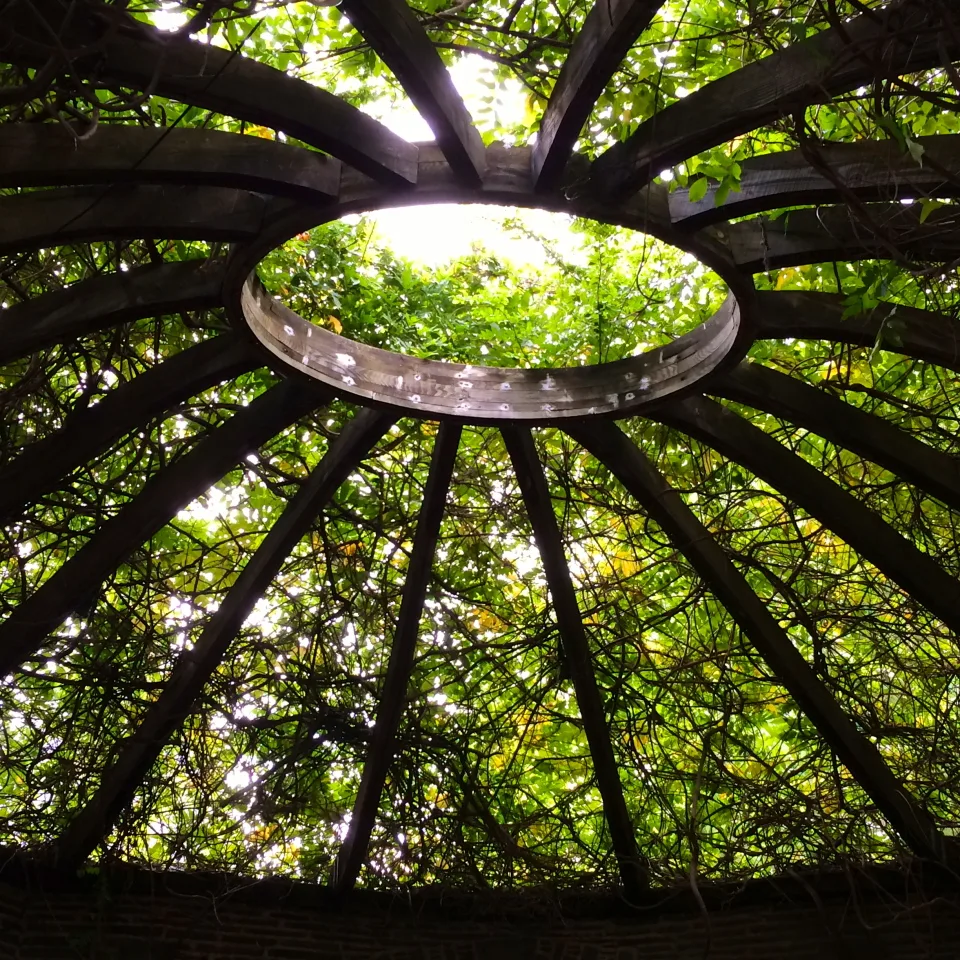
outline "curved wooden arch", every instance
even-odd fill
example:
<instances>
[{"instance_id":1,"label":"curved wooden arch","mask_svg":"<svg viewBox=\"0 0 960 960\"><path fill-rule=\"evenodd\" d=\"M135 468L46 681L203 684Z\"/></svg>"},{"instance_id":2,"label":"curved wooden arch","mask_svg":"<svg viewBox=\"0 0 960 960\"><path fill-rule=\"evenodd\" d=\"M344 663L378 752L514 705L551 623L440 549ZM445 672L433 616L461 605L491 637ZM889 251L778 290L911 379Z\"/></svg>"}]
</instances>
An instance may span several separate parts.
<instances>
[{"instance_id":1,"label":"curved wooden arch","mask_svg":"<svg viewBox=\"0 0 960 960\"><path fill-rule=\"evenodd\" d=\"M97 530L93 537L0 624L0 674L12 673L43 644L48 635L67 618L84 596L88 596L125 558L169 522L171 518L236 465L244 455L268 441L275 434L324 402L326 396L314 386L288 380L264 393L220 427L210 432L194 449L150 479L139 494Z\"/></svg>"},{"instance_id":2,"label":"curved wooden arch","mask_svg":"<svg viewBox=\"0 0 960 960\"><path fill-rule=\"evenodd\" d=\"M105 773L94 796L76 813L54 845L57 862L75 869L89 856L134 796L137 787L158 757L169 737L182 721L225 656L230 645L255 604L277 574L284 561L344 481L393 422L390 417L370 410L359 413L345 428L277 520L244 568L192 648L180 656L159 698L148 709L134 734L120 745L117 758Z\"/></svg>"},{"instance_id":3,"label":"curved wooden arch","mask_svg":"<svg viewBox=\"0 0 960 960\"><path fill-rule=\"evenodd\" d=\"M795 378L755 363L745 363L713 380L709 388L709 393L739 402L782 418L807 429L886 468L943 501L948 506L960 510L960 460L929 447L880 417L870 414Z\"/></svg>"},{"instance_id":4,"label":"curved wooden arch","mask_svg":"<svg viewBox=\"0 0 960 960\"><path fill-rule=\"evenodd\" d=\"M222 305L221 290L225 262L196 259L145 266L94 277L0 310L0 363L5 363L42 349L127 322L191 310L209 309Z\"/></svg>"},{"instance_id":5,"label":"curved wooden arch","mask_svg":"<svg viewBox=\"0 0 960 960\"><path fill-rule=\"evenodd\" d=\"M916 142L923 152L920 163L893 140L830 144L813 148L818 158L818 166L813 166L801 150L761 155L742 161L739 191L730 191L720 204L716 203L718 184L711 184L703 198L695 202L689 201L689 188L669 193L669 210L674 225L683 229L698 229L736 217L748 216L785 207L839 203L850 194L866 202L895 201L931 196L948 199L960 196L960 134L918 138Z\"/></svg>"},{"instance_id":6,"label":"curved wooden arch","mask_svg":"<svg viewBox=\"0 0 960 960\"><path fill-rule=\"evenodd\" d=\"M758 313L757 339L820 339L871 347L876 346L960 372L960 323L955 319L944 315L883 301L868 314L861 313L846 317L847 303L843 296L812 291L759 291L756 298Z\"/></svg>"},{"instance_id":7,"label":"curved wooden arch","mask_svg":"<svg viewBox=\"0 0 960 960\"><path fill-rule=\"evenodd\" d=\"M165 186L107 186L41 190L0 198L0 254L78 242L139 239L170 239L216 241L239 241L253 239L260 231L266 207L266 201L257 194L225 188Z\"/></svg>"},{"instance_id":8,"label":"curved wooden arch","mask_svg":"<svg viewBox=\"0 0 960 960\"><path fill-rule=\"evenodd\" d=\"M960 38L942 21L939 8L928 0L900 0L881 10L866 13L839 28L829 29L805 41L794 44L708 84L642 123L630 138L614 146L595 161L590 173L593 191L609 199L630 195L662 171L692 156L803 107L870 82L875 76L891 77L940 66L944 57L960 58Z\"/></svg>"},{"instance_id":9,"label":"curved wooden arch","mask_svg":"<svg viewBox=\"0 0 960 960\"><path fill-rule=\"evenodd\" d=\"M113 183L170 183L188 186L228 187L287 197L314 203L336 198L340 192L341 162L314 151L259 137L203 129L134 127L122 124L100 124L92 137L78 142L59 124L0 124L0 187L49 186Z\"/></svg>"},{"instance_id":10,"label":"curved wooden arch","mask_svg":"<svg viewBox=\"0 0 960 960\"><path fill-rule=\"evenodd\" d=\"M696 385L698 381L725 363L738 339L742 309L732 295L709 321L665 346L634 357L601 365L563 368L502 368L417 359L350 340L306 321L270 296L253 277L243 287L240 306L247 325L259 342L287 368L307 376L348 397L385 406L403 414L429 418L454 416L468 422L517 421L546 424L566 419L608 414L624 416L647 404Z\"/></svg>"},{"instance_id":11,"label":"curved wooden arch","mask_svg":"<svg viewBox=\"0 0 960 960\"><path fill-rule=\"evenodd\" d=\"M178 403L210 387L260 366L263 360L250 343L226 333L184 350L111 391L95 405L68 419L59 431L26 447L19 455L0 468L0 518L14 517L28 503L36 501L62 484L64 479L86 463L91 462L113 443L128 433L146 425Z\"/></svg>"},{"instance_id":12,"label":"curved wooden arch","mask_svg":"<svg viewBox=\"0 0 960 960\"><path fill-rule=\"evenodd\" d=\"M921 222L922 211L919 205L887 204L871 204L864 210L874 223L869 223L845 206L792 210L775 219L764 216L749 220L705 228L724 243L741 269L754 273L832 260L848 261L867 258L900 259L937 262L954 260L960 253L960 210L953 205L941 208Z\"/></svg>"},{"instance_id":13,"label":"curved wooden arch","mask_svg":"<svg viewBox=\"0 0 960 960\"><path fill-rule=\"evenodd\" d=\"M41 68L50 56L51 35L59 37L66 55L78 50L82 67L85 47L93 50L91 62L102 86L113 81L278 130L344 160L371 177L398 187L415 181L418 148L392 133L376 120L332 94L267 65L227 50L158 31L120 13L120 26L93 18L88 9L65 0L35 0L13 5L4 18L5 37L0 34L0 60L29 67Z\"/></svg>"},{"instance_id":14,"label":"curved wooden arch","mask_svg":"<svg viewBox=\"0 0 960 960\"><path fill-rule=\"evenodd\" d=\"M703 397L675 402L668 410L658 411L657 419L702 441L743 466L784 494L838 535L860 555L927 608L953 632L960 633L960 590L957 579L946 572L934 559L923 553L876 514L815 468L767 433L718 403Z\"/></svg>"}]
</instances>

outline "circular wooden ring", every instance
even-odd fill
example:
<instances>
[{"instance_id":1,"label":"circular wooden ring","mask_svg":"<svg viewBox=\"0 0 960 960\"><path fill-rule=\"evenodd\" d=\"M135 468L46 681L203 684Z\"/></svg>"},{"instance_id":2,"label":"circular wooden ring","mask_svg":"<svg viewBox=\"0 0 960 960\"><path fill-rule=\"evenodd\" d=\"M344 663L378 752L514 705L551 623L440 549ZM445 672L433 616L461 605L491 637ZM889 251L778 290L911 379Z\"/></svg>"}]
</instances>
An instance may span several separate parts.
<instances>
[{"instance_id":1,"label":"circular wooden ring","mask_svg":"<svg viewBox=\"0 0 960 960\"><path fill-rule=\"evenodd\" d=\"M281 362L281 368L318 380L344 396L427 419L454 417L473 422L518 421L539 425L598 415L621 417L651 403L701 386L705 377L740 360L752 341L752 280L736 269L719 244L692 243L690 236L680 236L651 210L631 210L629 204L610 211L591 203L589 209L568 196L537 195L529 185L529 153L526 149L501 149L481 188L464 188L442 176L442 170L421 167L421 180L411 190L385 192L370 182L342 188L339 201L314 208L282 208L255 241L232 251L224 294L234 320L247 328L270 354ZM559 368L505 368L420 359L359 343L306 321L267 292L255 274L255 265L267 252L294 235L357 210L373 210L391 206L451 201L497 203L548 209L640 229L691 252L717 272L728 285L728 297L710 320L666 345L627 359L595 365Z\"/></svg>"}]
</instances>

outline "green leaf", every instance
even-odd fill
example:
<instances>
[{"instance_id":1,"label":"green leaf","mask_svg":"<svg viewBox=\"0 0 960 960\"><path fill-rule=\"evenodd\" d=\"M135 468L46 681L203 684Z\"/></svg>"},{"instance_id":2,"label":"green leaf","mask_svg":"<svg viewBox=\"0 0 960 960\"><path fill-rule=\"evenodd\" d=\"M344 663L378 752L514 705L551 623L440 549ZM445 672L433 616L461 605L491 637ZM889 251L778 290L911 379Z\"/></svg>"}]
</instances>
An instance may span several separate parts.
<instances>
[{"instance_id":1,"label":"green leaf","mask_svg":"<svg viewBox=\"0 0 960 960\"><path fill-rule=\"evenodd\" d=\"M689 187L688 198L691 203L696 203L702 200L706 195L709 184L706 177L700 177Z\"/></svg>"}]
</instances>

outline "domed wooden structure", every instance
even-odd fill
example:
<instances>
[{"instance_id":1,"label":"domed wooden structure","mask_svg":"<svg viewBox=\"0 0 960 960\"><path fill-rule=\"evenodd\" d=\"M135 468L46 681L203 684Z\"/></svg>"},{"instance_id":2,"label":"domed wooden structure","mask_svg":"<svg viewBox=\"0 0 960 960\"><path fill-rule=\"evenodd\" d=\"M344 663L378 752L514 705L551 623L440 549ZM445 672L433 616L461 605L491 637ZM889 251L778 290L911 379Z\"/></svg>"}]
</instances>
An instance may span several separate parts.
<instances>
[{"instance_id":1,"label":"domed wooden structure","mask_svg":"<svg viewBox=\"0 0 960 960\"><path fill-rule=\"evenodd\" d=\"M8 528L0 655L6 681L5 843L73 870L92 858L301 874L334 886L620 884L629 899L651 885L778 873L797 865L914 857L950 866L960 811L955 772L960 478L955 441L957 332L948 301L960 249L953 199L960 184L960 150L952 134L824 138L807 127L806 111L840 102L880 120L899 96L953 111L960 36L953 4L936 0L787 9L790 41L658 109L595 159L575 152L597 101L660 13L661 0L603 0L581 17L531 146L484 145L434 43L448 22L393 0L343 0L340 9L431 125L435 143L410 144L346 100L257 59L249 37L230 50L152 28L123 7L92 0L7 0L0 23L1 100L10 121L0 126L0 356L6 365L0 506ZM490 368L423 360L348 340L295 313L257 278L258 263L290 239L352 212L441 201L539 207L640 230L685 251L723 278L729 295L713 318L665 346L616 363L550 370ZM912 279L945 292L939 311L896 299L857 305L798 267L860 260L894 262ZM546 583L487 607L457 577L471 571L508 583L496 543L533 534ZM755 137L734 191L671 189L658 174L712 148ZM586 560L611 546L571 551L569 517L587 503L584 522L630 529L631 563L608 571L602 596L587 584ZM228 473L260 527L242 536L213 523L208 540L183 518ZM498 482L482 558L457 552L443 524L463 532ZM268 591L287 591L279 628L251 617ZM880 356L900 365L880 386L849 374ZM524 685L536 659L561 666L557 684ZM672 477L665 450L704 468ZM795 361L793 342L823 342L822 352ZM226 785L225 770L243 760L247 783ZM292 462L297 437L324 456ZM795 122L796 144L764 134ZM242 132L248 123L279 132L273 140ZM164 126L140 107L167 104ZM510 703L484 699L516 682ZM788 540L795 565L771 560ZM660 596L640 575L656 566ZM372 550L394 523L393 547Z\"/></svg>"}]
</instances>

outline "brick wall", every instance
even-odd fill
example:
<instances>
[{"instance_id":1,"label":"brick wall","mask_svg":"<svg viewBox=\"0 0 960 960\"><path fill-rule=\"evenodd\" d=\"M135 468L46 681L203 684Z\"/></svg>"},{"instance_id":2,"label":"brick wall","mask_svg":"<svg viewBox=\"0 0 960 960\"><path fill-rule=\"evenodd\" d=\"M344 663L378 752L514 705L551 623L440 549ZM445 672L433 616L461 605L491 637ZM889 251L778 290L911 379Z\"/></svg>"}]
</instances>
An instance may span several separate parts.
<instances>
[{"instance_id":1,"label":"brick wall","mask_svg":"<svg viewBox=\"0 0 960 960\"><path fill-rule=\"evenodd\" d=\"M637 912L613 898L561 902L537 896L498 903L459 896L450 902L357 894L338 902L317 887L265 884L227 893L230 881L222 878L216 883L179 883L162 876L142 874L132 879L129 870L119 880L105 876L83 882L21 876L0 878L0 960L708 960L954 960L960 956L960 900L945 892L881 891L867 883L862 890L820 891L808 883L793 891L767 887L763 895L709 896L710 939L701 910L682 896Z\"/></svg>"}]
</instances>

